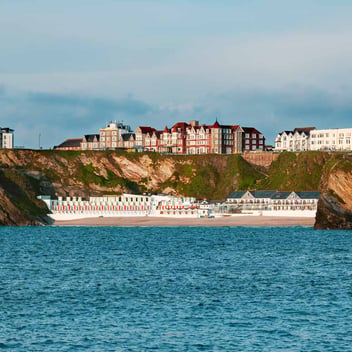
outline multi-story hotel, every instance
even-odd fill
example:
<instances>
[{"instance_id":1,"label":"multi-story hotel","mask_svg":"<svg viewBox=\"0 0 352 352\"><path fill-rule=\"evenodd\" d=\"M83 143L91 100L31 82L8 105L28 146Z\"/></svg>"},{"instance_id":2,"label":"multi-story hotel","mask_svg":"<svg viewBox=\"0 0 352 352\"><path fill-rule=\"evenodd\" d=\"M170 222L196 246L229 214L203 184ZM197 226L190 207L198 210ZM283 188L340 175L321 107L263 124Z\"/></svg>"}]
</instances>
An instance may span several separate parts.
<instances>
[{"instance_id":1,"label":"multi-story hotel","mask_svg":"<svg viewBox=\"0 0 352 352\"><path fill-rule=\"evenodd\" d=\"M222 125L217 121L211 125L200 124L194 120L189 123L183 122L179 122L170 128L166 127L161 131L149 126L139 126L133 134L130 127L116 121L108 123L106 127L101 129L99 134L94 134L86 135L81 139L68 139L54 149L73 150L101 150L122 148L129 149L133 148L142 151L151 151L170 154L206 154L210 153L219 154L227 154L240 153L244 151L265 151L265 138L259 131L251 127L242 127L238 125Z\"/></svg>"},{"instance_id":2,"label":"multi-story hotel","mask_svg":"<svg viewBox=\"0 0 352 352\"><path fill-rule=\"evenodd\" d=\"M352 128L338 129L326 129L318 130L313 127L307 127L305 128L297 128L293 131L284 131L278 134L275 139L275 151L285 151L298 152L310 150L315 151L352 151Z\"/></svg>"},{"instance_id":3,"label":"multi-story hotel","mask_svg":"<svg viewBox=\"0 0 352 352\"><path fill-rule=\"evenodd\" d=\"M114 149L119 147L119 141L121 140L121 136L126 133L131 133L132 131L130 127L131 126L125 125L121 122L114 121L114 122L107 123L106 127L105 128L101 128L99 133L100 139L100 149Z\"/></svg>"},{"instance_id":4,"label":"multi-story hotel","mask_svg":"<svg viewBox=\"0 0 352 352\"><path fill-rule=\"evenodd\" d=\"M335 129L315 130L311 132L310 137L309 150L333 151L352 151L352 146L351 142L352 138L352 128L346 128L344 129Z\"/></svg>"},{"instance_id":5,"label":"multi-story hotel","mask_svg":"<svg viewBox=\"0 0 352 352\"><path fill-rule=\"evenodd\" d=\"M189 121L191 123L179 122L169 129L167 127L162 131L158 131L151 127L140 126L136 130L136 147L142 147L148 151L155 151L173 154L206 154L210 153L219 154L228 154L239 153L245 150L252 151L263 151L265 147L265 138L260 132L253 128L243 128L238 125L220 125L217 121L212 125L200 125L198 121Z\"/></svg>"}]
</instances>

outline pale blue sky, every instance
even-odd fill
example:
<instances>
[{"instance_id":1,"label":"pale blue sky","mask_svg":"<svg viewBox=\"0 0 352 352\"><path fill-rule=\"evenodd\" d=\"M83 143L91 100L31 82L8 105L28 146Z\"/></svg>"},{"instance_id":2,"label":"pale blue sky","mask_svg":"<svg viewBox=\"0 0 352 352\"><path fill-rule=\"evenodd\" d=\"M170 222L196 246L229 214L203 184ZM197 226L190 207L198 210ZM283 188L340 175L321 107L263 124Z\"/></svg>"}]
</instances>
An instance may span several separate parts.
<instances>
[{"instance_id":1,"label":"pale blue sky","mask_svg":"<svg viewBox=\"0 0 352 352\"><path fill-rule=\"evenodd\" d=\"M268 143L272 143L275 135L282 130L301 126L332 127L352 127L352 1L303 0L189 1L47 0L0 0L0 125L16 129L16 144L37 148L39 132L44 147L51 147L67 138L80 137L84 134L97 132L109 119L122 119L134 128L140 125L152 125L160 129L179 121L197 119L205 123L212 123L217 117L222 123L256 127L265 134Z\"/></svg>"}]
</instances>

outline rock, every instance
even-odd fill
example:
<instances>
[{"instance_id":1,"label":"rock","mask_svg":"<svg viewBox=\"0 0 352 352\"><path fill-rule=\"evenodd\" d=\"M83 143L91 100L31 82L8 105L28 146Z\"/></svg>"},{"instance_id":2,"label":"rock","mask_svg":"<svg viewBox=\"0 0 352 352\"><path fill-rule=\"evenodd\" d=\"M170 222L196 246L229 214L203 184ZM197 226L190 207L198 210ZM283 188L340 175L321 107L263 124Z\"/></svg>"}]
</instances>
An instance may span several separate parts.
<instances>
[{"instance_id":1,"label":"rock","mask_svg":"<svg viewBox=\"0 0 352 352\"><path fill-rule=\"evenodd\" d=\"M335 197L324 194L319 199L315 225L314 226L315 229L352 229L352 212L344 207Z\"/></svg>"},{"instance_id":2,"label":"rock","mask_svg":"<svg viewBox=\"0 0 352 352\"><path fill-rule=\"evenodd\" d=\"M321 182L321 196L319 200L315 224L314 229L352 229L352 160L346 160L343 155L340 160L336 160L324 170Z\"/></svg>"}]
</instances>

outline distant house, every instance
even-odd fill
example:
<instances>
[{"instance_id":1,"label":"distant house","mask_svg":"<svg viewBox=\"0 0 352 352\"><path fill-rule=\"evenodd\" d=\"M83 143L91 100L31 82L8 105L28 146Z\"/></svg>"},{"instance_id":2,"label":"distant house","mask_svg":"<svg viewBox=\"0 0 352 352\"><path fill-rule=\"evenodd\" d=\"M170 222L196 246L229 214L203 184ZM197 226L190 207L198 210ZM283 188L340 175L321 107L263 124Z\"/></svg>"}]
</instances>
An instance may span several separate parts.
<instances>
[{"instance_id":1,"label":"distant house","mask_svg":"<svg viewBox=\"0 0 352 352\"><path fill-rule=\"evenodd\" d=\"M14 145L14 130L6 127L7 128L0 128L0 145L2 149L13 149Z\"/></svg>"},{"instance_id":2,"label":"distant house","mask_svg":"<svg viewBox=\"0 0 352 352\"><path fill-rule=\"evenodd\" d=\"M126 133L122 134L120 138L121 138L122 144L119 145L123 146L121 147L127 149L131 149L135 147L136 145L136 137L135 133Z\"/></svg>"},{"instance_id":3,"label":"distant house","mask_svg":"<svg viewBox=\"0 0 352 352\"><path fill-rule=\"evenodd\" d=\"M84 136L81 143L81 149L84 150L99 150L100 148L100 135L98 134L86 134L88 135L84 135Z\"/></svg>"},{"instance_id":4,"label":"distant house","mask_svg":"<svg viewBox=\"0 0 352 352\"><path fill-rule=\"evenodd\" d=\"M252 127L242 127L243 131L242 144L242 149L244 152L257 151L265 151L265 139L262 133L260 132L256 129Z\"/></svg>"},{"instance_id":5,"label":"distant house","mask_svg":"<svg viewBox=\"0 0 352 352\"><path fill-rule=\"evenodd\" d=\"M292 131L284 131L278 134L275 139L275 151L281 151L300 152L309 150L310 136L311 132L316 129L314 127L305 127L301 128L296 128Z\"/></svg>"},{"instance_id":6,"label":"distant house","mask_svg":"<svg viewBox=\"0 0 352 352\"><path fill-rule=\"evenodd\" d=\"M81 150L81 146L82 138L77 138L79 139L68 139L59 145L54 147L55 150Z\"/></svg>"}]
</instances>

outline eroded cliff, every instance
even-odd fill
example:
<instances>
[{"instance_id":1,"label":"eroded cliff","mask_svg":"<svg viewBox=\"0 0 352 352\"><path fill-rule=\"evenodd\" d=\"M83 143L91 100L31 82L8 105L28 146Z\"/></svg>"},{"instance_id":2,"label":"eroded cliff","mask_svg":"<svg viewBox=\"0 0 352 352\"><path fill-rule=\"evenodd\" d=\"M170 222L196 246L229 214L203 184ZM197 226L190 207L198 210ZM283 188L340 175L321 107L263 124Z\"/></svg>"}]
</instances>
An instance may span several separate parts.
<instances>
[{"instance_id":1,"label":"eroded cliff","mask_svg":"<svg viewBox=\"0 0 352 352\"><path fill-rule=\"evenodd\" d=\"M211 199L223 199L235 189L248 189L265 175L255 169L238 155L163 156L159 154L149 153L133 153L109 151L99 152L94 151L78 152L18 150L1 150L0 155L0 192L2 196L0 202L0 224L7 225L29 225L49 221L45 216L46 209L42 202L37 200L36 196L42 194L56 196L80 196L85 198L107 194L120 194L124 192L137 193L150 192L189 196Z\"/></svg>"},{"instance_id":2,"label":"eroded cliff","mask_svg":"<svg viewBox=\"0 0 352 352\"><path fill-rule=\"evenodd\" d=\"M126 192L139 194L146 192L171 194L181 196L193 196L199 199L222 200L235 190L258 189L272 189L285 191L322 190L322 196L318 208L316 228L351 228L352 218L352 162L347 154L314 152L300 153L281 153L264 174L262 169L250 164L239 155L217 155L165 156L154 153L133 153L109 151L88 151L80 152L17 150L0 150L0 225L34 225L50 223L50 219L46 215L47 209L43 202L36 199L36 195L67 196L79 196L85 198L107 194L119 194Z\"/></svg>"},{"instance_id":3,"label":"eroded cliff","mask_svg":"<svg viewBox=\"0 0 352 352\"><path fill-rule=\"evenodd\" d=\"M315 226L316 229L352 229L352 160L349 160L347 155L341 155L340 158L335 158L329 161L325 168L321 181L321 196L319 200Z\"/></svg>"}]
</instances>

